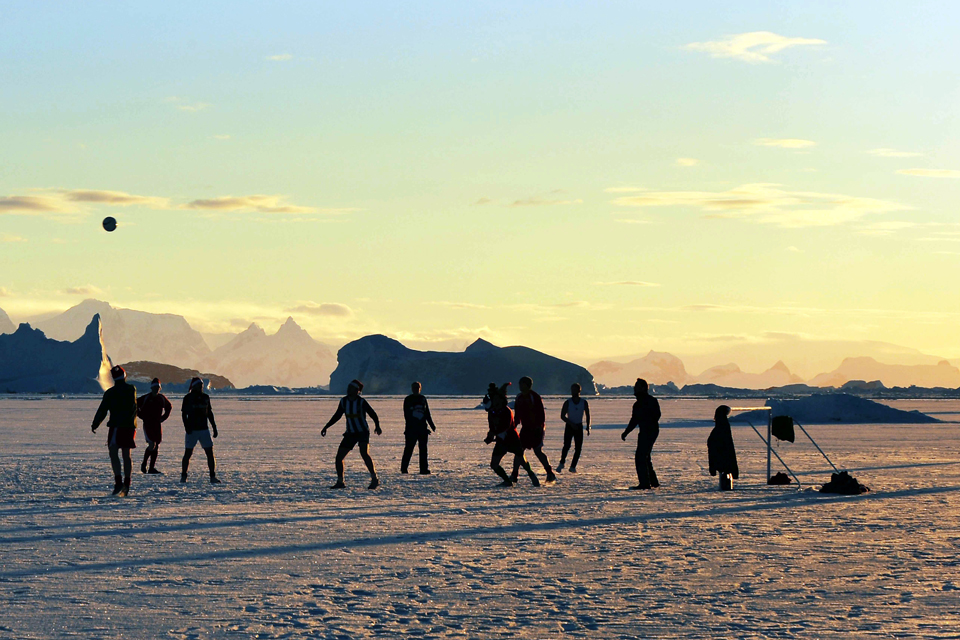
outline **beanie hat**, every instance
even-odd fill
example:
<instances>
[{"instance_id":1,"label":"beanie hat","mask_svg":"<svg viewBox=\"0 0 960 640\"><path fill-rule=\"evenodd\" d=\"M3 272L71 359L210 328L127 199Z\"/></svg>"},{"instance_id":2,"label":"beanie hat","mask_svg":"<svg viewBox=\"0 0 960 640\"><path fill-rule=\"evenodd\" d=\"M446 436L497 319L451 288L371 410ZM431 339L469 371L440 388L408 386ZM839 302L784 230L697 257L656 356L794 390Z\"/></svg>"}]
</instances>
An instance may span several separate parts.
<instances>
[{"instance_id":1,"label":"beanie hat","mask_svg":"<svg viewBox=\"0 0 960 640\"><path fill-rule=\"evenodd\" d=\"M151 389L155 389L159 390L161 388L161 384L158 378L154 378L151 382L150 387L151 385Z\"/></svg>"},{"instance_id":2,"label":"beanie hat","mask_svg":"<svg viewBox=\"0 0 960 640\"><path fill-rule=\"evenodd\" d=\"M352 386L357 388L358 392L362 392L364 384L358 380L354 379L348 385L348 387Z\"/></svg>"},{"instance_id":3,"label":"beanie hat","mask_svg":"<svg viewBox=\"0 0 960 640\"><path fill-rule=\"evenodd\" d=\"M189 388L191 390L195 387L199 386L202 391L203 385L203 380L199 377L193 377L190 382Z\"/></svg>"},{"instance_id":4,"label":"beanie hat","mask_svg":"<svg viewBox=\"0 0 960 640\"><path fill-rule=\"evenodd\" d=\"M126 378L126 372L121 366L117 365L112 367L110 371L111 375L114 380L121 380Z\"/></svg>"}]
</instances>

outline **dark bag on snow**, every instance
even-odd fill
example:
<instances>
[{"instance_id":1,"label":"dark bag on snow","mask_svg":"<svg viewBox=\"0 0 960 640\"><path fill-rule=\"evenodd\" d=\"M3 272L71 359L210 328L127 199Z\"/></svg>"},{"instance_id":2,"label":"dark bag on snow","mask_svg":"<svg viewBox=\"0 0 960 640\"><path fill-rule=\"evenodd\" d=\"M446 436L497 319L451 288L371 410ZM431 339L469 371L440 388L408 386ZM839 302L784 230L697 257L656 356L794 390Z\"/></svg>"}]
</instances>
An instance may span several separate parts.
<instances>
[{"instance_id":1,"label":"dark bag on snow","mask_svg":"<svg viewBox=\"0 0 960 640\"><path fill-rule=\"evenodd\" d=\"M772 420L772 435L782 441L795 442L794 420L789 416L775 416Z\"/></svg>"}]
</instances>

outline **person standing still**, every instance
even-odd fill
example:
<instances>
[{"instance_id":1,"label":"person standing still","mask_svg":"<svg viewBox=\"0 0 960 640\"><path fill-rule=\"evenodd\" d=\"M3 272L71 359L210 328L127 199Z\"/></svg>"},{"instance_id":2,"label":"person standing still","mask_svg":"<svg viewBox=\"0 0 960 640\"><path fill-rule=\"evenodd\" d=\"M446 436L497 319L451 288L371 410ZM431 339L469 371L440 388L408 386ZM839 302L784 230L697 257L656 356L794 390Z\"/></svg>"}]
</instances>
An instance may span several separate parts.
<instances>
[{"instance_id":1,"label":"person standing still","mask_svg":"<svg viewBox=\"0 0 960 640\"><path fill-rule=\"evenodd\" d=\"M188 474L189 462L195 447L199 442L206 456L211 484L221 484L216 474L216 464L210 431L212 427L212 438L218 438L218 431L209 396L203 392L203 382L201 378L195 376L190 382L188 394L184 397L181 411L182 419L186 433L185 440L185 448L182 464L181 483L186 483Z\"/></svg>"},{"instance_id":2,"label":"person standing still","mask_svg":"<svg viewBox=\"0 0 960 640\"><path fill-rule=\"evenodd\" d=\"M647 382L639 377L634 385L634 393L636 400L633 406L632 416L628 425L621 437L624 442L629 434L634 428L638 428L638 441L635 456L635 464L639 483L631 489L644 490L659 487L660 485L652 464L651 457L652 449L659 435L659 420L661 416L661 411L657 399L650 395Z\"/></svg>"},{"instance_id":3,"label":"person standing still","mask_svg":"<svg viewBox=\"0 0 960 640\"><path fill-rule=\"evenodd\" d=\"M565 401L561 410L561 420L565 423L564 442L560 462L556 470L558 473L563 471L566 459L572 440L575 445L574 453L569 470L571 474L577 472L577 465L580 458L584 434L584 426L586 429L586 433L589 437L591 423L589 405L587 400L580 397L581 385L574 383L571 387L571 398Z\"/></svg>"},{"instance_id":4,"label":"person standing still","mask_svg":"<svg viewBox=\"0 0 960 640\"><path fill-rule=\"evenodd\" d=\"M110 372L115 385L105 391L92 423L91 429L94 434L109 412L107 444L111 463L115 478L113 494L124 497L129 493L131 478L131 449L136 448L135 440L137 407L137 397L135 388L126 381L126 371L118 365L111 368ZM122 468L120 457L122 451L123 461Z\"/></svg>"},{"instance_id":5,"label":"person standing still","mask_svg":"<svg viewBox=\"0 0 960 640\"><path fill-rule=\"evenodd\" d=\"M436 427L433 421L426 398L421 394L422 386L419 382L413 382L411 386L411 394L404 399L403 408L405 423L405 445L401 462L401 474L407 474L409 465L415 444L419 449L419 466L421 475L427 475L431 474L428 461L428 438L431 431L436 433Z\"/></svg>"},{"instance_id":6,"label":"person standing still","mask_svg":"<svg viewBox=\"0 0 960 640\"><path fill-rule=\"evenodd\" d=\"M162 423L167 420L173 408L166 396L161 393L161 384L158 378L154 378L151 383L151 392L137 399L137 416L142 420L144 436L147 444L143 461L141 465L141 473L160 474L155 465L157 460L159 446L162 441Z\"/></svg>"}]
</instances>

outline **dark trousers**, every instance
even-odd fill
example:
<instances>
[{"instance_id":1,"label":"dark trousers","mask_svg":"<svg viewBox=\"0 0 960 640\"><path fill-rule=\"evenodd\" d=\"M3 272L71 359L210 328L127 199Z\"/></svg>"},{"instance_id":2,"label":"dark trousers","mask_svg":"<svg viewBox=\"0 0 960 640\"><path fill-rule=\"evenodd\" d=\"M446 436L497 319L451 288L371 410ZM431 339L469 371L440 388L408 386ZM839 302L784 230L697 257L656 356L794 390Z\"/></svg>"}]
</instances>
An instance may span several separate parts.
<instances>
[{"instance_id":1,"label":"dark trousers","mask_svg":"<svg viewBox=\"0 0 960 640\"><path fill-rule=\"evenodd\" d=\"M579 424L573 425L567 424L564 431L564 442L560 462L560 466L564 465L568 453L572 442L576 444L570 468L572 470L576 469L581 452L584 434L583 425Z\"/></svg>"},{"instance_id":2,"label":"dark trousers","mask_svg":"<svg viewBox=\"0 0 960 640\"><path fill-rule=\"evenodd\" d=\"M651 457L652 449L659 435L659 427L641 431L638 438L638 443L635 458L635 463L639 486L642 488L659 487L660 485L652 464Z\"/></svg>"},{"instance_id":3,"label":"dark trousers","mask_svg":"<svg viewBox=\"0 0 960 640\"><path fill-rule=\"evenodd\" d=\"M424 473L429 470L428 459L428 437L427 433L405 433L405 445L401 462L401 472L407 472L409 463L411 459L415 444L419 446L419 454L420 472Z\"/></svg>"}]
</instances>

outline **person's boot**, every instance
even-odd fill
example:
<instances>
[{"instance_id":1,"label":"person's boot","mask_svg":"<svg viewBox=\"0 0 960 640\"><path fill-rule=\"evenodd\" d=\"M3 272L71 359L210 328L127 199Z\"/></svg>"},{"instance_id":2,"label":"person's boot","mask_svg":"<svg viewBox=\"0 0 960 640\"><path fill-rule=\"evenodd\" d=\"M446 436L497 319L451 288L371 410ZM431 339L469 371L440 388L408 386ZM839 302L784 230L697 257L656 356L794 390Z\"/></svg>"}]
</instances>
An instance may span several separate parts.
<instances>
[{"instance_id":1,"label":"person's boot","mask_svg":"<svg viewBox=\"0 0 960 640\"><path fill-rule=\"evenodd\" d=\"M507 487L511 487L515 484L512 479L501 466L494 469L497 474L503 481L499 486Z\"/></svg>"},{"instance_id":2,"label":"person's boot","mask_svg":"<svg viewBox=\"0 0 960 640\"><path fill-rule=\"evenodd\" d=\"M527 464L526 471L534 487L539 487L540 483L539 479L536 474L533 470L531 465Z\"/></svg>"},{"instance_id":3,"label":"person's boot","mask_svg":"<svg viewBox=\"0 0 960 640\"><path fill-rule=\"evenodd\" d=\"M147 463L150 456L149 457L149 453L150 452L146 453L140 467L142 473L147 473Z\"/></svg>"},{"instance_id":4,"label":"person's boot","mask_svg":"<svg viewBox=\"0 0 960 640\"><path fill-rule=\"evenodd\" d=\"M377 476L373 476L371 482L368 487L368 490L372 490L378 488L380 484L379 479Z\"/></svg>"},{"instance_id":5,"label":"person's boot","mask_svg":"<svg viewBox=\"0 0 960 640\"><path fill-rule=\"evenodd\" d=\"M163 473L155 468L156 467L151 466L146 473L151 474L158 474L162 475Z\"/></svg>"},{"instance_id":6,"label":"person's boot","mask_svg":"<svg viewBox=\"0 0 960 640\"><path fill-rule=\"evenodd\" d=\"M408 469L406 468L401 468L400 473L403 474L408 474Z\"/></svg>"},{"instance_id":7,"label":"person's boot","mask_svg":"<svg viewBox=\"0 0 960 640\"><path fill-rule=\"evenodd\" d=\"M210 483L213 484L222 484L221 480L217 477L215 473L210 475Z\"/></svg>"},{"instance_id":8,"label":"person's boot","mask_svg":"<svg viewBox=\"0 0 960 640\"><path fill-rule=\"evenodd\" d=\"M563 471L565 462L562 459L556 469L556 473L560 473ZM571 467L571 471L574 471L575 467Z\"/></svg>"},{"instance_id":9,"label":"person's boot","mask_svg":"<svg viewBox=\"0 0 960 640\"><path fill-rule=\"evenodd\" d=\"M577 469L575 465L573 466L571 466L569 470L570 473L577 473ZM557 470L558 472L562 470L558 468Z\"/></svg>"},{"instance_id":10,"label":"person's boot","mask_svg":"<svg viewBox=\"0 0 960 640\"><path fill-rule=\"evenodd\" d=\"M552 482L556 482L557 478L554 472L551 468L547 468L546 482L550 483Z\"/></svg>"},{"instance_id":11,"label":"person's boot","mask_svg":"<svg viewBox=\"0 0 960 640\"><path fill-rule=\"evenodd\" d=\"M130 486L130 479L128 476L124 481L122 487L117 495L120 497L125 497L128 495Z\"/></svg>"},{"instance_id":12,"label":"person's boot","mask_svg":"<svg viewBox=\"0 0 960 640\"><path fill-rule=\"evenodd\" d=\"M345 485L342 477L339 477L334 485L329 488L332 489L341 489L345 488Z\"/></svg>"},{"instance_id":13,"label":"person's boot","mask_svg":"<svg viewBox=\"0 0 960 640\"><path fill-rule=\"evenodd\" d=\"M182 471L180 479L180 483L181 483L185 484L187 481L187 473L183 472Z\"/></svg>"},{"instance_id":14,"label":"person's boot","mask_svg":"<svg viewBox=\"0 0 960 640\"><path fill-rule=\"evenodd\" d=\"M112 495L118 495L123 488L123 479L119 476L115 476L115 484L113 490Z\"/></svg>"}]
</instances>

